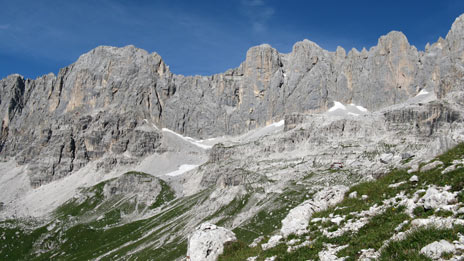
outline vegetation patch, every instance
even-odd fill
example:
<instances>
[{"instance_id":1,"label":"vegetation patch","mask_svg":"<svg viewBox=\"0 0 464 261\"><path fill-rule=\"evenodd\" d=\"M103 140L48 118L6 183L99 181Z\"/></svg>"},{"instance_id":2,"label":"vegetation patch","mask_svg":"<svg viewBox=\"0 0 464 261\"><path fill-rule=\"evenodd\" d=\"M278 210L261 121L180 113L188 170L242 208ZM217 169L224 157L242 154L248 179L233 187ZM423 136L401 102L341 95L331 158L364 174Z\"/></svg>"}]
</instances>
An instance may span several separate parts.
<instances>
[{"instance_id":1,"label":"vegetation patch","mask_svg":"<svg viewBox=\"0 0 464 261\"><path fill-rule=\"evenodd\" d=\"M443 217L450 217L454 216L453 212L442 210L428 210L421 206L417 207L413 210L413 216L409 216L405 211L405 206L394 207L401 200L397 195L401 193L411 198L418 190L425 190L432 185L441 187L450 186L452 191L458 191L458 201L464 204L464 168L460 168L445 174L441 174L442 168L437 168L428 171L409 173L405 170L393 170L388 174L380 177L376 180L358 184L350 188L342 202L324 211L314 213L311 218L325 218L326 222L309 222L308 233L298 236L292 235L277 246L264 251L259 247L251 248L247 244L260 235L265 236L264 244L279 225L286 214L278 218L274 222L267 222L267 229L256 230L260 233L252 233L253 229L245 230L246 226L242 226L234 230L238 235L239 241L226 246L224 254L220 260L245 260L249 257L258 256L257 260L263 260L267 257L277 256L277 260L319 260L318 254L325 249L325 244L333 244L337 246L348 245L337 253L337 257L345 257L349 260L356 260L364 249L382 250L380 260L431 260L420 253L420 249L433 242L444 239L450 242L457 239L458 233L464 234L464 226L455 226L451 229L442 229L431 227L421 228L408 233L404 240L391 242L383 249L385 242L398 232L410 229L410 221L414 218L427 218L432 216ZM321 230L335 231L345 224L347 220L358 218L356 214L366 210L375 205L382 206L386 199L395 199L390 206L386 206L385 211L374 216L356 232L348 232L333 238L329 238L323 234ZM464 143L460 145L435 159L444 162L445 167L451 165L454 160L464 158ZM252 221L254 226L260 225L259 220L267 221L269 214L262 210ZM306 244L289 252L287 243L294 238L300 243L305 241ZM345 217L339 226L327 220L338 215ZM418 182L409 182L412 175L418 176ZM347 197L351 192L356 192L358 196L354 198ZM444 253L444 258L450 258L452 253ZM388 150L391 146L385 146L384 151ZM418 195L423 196L425 191ZM274 227L268 226L275 223Z\"/></svg>"},{"instance_id":2,"label":"vegetation patch","mask_svg":"<svg viewBox=\"0 0 464 261\"><path fill-rule=\"evenodd\" d=\"M440 229L432 227L418 229L411 233L403 240L390 242L390 244L382 251L380 259L381 260L431 260L419 252L425 246L436 241L444 239L450 242L457 239L457 233L464 233L464 226L455 226L451 229Z\"/></svg>"}]
</instances>

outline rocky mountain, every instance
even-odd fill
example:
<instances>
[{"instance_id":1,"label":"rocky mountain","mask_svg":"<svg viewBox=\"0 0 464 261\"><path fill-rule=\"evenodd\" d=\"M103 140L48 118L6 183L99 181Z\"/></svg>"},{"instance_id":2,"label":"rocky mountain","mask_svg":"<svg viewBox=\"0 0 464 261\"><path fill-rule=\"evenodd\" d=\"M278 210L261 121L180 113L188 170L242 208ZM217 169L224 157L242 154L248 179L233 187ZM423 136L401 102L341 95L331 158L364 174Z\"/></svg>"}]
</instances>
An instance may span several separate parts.
<instances>
[{"instance_id":1,"label":"rocky mountain","mask_svg":"<svg viewBox=\"0 0 464 261\"><path fill-rule=\"evenodd\" d=\"M464 105L464 16L457 18L446 37L420 51L410 45L403 33L394 31L380 38L377 45L369 49L346 51L340 47L332 53L307 40L296 43L291 53L283 54L266 44L250 48L240 67L212 76L185 76L173 74L159 55L130 46L119 48L101 46L83 55L73 64L60 70L57 76L50 74L31 80L18 75L11 75L0 81L0 115L2 119L0 142L0 198L1 236L9 242L0 251L0 256L6 259L174 260L186 255L188 245L202 250L188 249L188 255L194 260L213 260L225 250L222 242L211 241L211 237L250 243L259 237L268 241L245 250L260 248L255 258L271 257L272 249L292 235L318 237L307 231L311 216L336 205L356 191L348 187L382 177L394 169L409 169L411 177L426 162L464 141L463 111ZM443 166L457 168L453 173L460 177L461 165L447 162ZM317 248L320 253L342 247L331 241L334 247ZM451 190L440 183L433 183L442 192ZM457 194L463 188L456 185L451 192ZM302 243L307 247L313 243L299 238ZM456 210L450 214L457 219L461 218ZM387 197L374 203L389 203ZM369 250L381 255L379 247ZM383 209L369 216L381 215ZM349 258L359 258L347 252ZM328 192L327 187L338 188Z\"/></svg>"}]
</instances>

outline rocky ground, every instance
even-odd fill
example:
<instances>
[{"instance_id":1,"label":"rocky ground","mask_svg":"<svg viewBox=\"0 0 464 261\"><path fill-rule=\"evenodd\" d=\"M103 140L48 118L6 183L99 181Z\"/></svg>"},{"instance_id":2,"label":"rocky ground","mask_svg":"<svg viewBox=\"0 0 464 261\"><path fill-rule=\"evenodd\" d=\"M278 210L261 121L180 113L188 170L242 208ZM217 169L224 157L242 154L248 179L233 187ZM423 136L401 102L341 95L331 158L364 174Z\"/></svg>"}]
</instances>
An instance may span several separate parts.
<instances>
[{"instance_id":1,"label":"rocky ground","mask_svg":"<svg viewBox=\"0 0 464 261\"><path fill-rule=\"evenodd\" d=\"M460 145L427 163L422 163L419 169L410 169L394 170L377 180L358 184L350 188L334 188L324 189L314 195L315 197L302 203L290 211L286 218L282 220L282 225L280 229L249 244L239 240L227 241L224 253L218 260L462 260L464 256L464 194L463 190L464 178L463 158L464 154L464 146Z\"/></svg>"},{"instance_id":2,"label":"rocky ground","mask_svg":"<svg viewBox=\"0 0 464 261\"><path fill-rule=\"evenodd\" d=\"M362 115L351 115L355 110L337 105L326 113L317 115L289 115L284 122L278 122L237 137L222 137L202 141L180 135L168 130L162 130L164 142L180 144L168 154L178 157L177 168L167 161L164 171L145 160L133 168L157 169L160 173L129 172L123 175L107 176L99 183L96 173L79 176L94 178L94 185L76 188L77 192L61 199L46 185L34 190L34 197L56 204L57 208L45 216L41 210L35 218L23 216L14 219L8 218L1 223L1 234L8 243L0 251L3 258L36 260L65 259L136 260L170 260L186 258L187 253L191 260L215 259L221 252L224 242L216 242L214 238L236 239L232 246L225 246L225 258L237 259L273 257L294 260L303 252L302 259L340 256L359 257L356 253L363 250L372 257L383 253L377 244L353 251L348 246L353 235L384 222L383 216L399 215L389 228L402 224L409 229L415 222L412 215L421 206L427 214L441 204L451 204L443 210L452 212L459 196L451 183L435 182L434 173L439 171L442 176L460 173L461 161L460 147L449 153L455 161L443 159L424 165L431 157L462 141L462 121L459 113L461 94L456 93L444 103L430 96L376 112L364 111ZM420 222L454 222L459 218L454 213L446 219L425 219ZM80 184L74 175L62 179L64 185L72 182ZM163 153L150 155L162 163ZM395 235L385 231L389 238L382 237L382 244ZM8 203L4 207L3 213L11 213ZM392 169L404 169L389 174ZM460 182L458 177L448 182ZM285 251L279 253L284 243ZM204 249L197 254L194 249ZM197 247L188 250L188 245ZM315 248L316 244L325 248Z\"/></svg>"}]
</instances>

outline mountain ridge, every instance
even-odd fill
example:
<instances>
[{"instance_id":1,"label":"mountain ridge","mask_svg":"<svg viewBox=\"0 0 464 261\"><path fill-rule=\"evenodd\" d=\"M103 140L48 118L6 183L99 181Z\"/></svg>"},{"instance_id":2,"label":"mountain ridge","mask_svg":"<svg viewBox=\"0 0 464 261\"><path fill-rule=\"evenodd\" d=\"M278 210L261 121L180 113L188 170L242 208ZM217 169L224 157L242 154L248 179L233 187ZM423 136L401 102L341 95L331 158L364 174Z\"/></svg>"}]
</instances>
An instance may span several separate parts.
<instances>
[{"instance_id":1,"label":"mountain ridge","mask_svg":"<svg viewBox=\"0 0 464 261\"><path fill-rule=\"evenodd\" d=\"M0 96L4 102L0 104L2 119L0 142L1 157L6 160L14 156L20 164L31 163L47 175L31 182L38 185L66 175L106 155L115 155L110 162L137 162L139 158L157 150L157 142L145 143L160 135L157 130L143 131L145 139L135 135L137 126L144 125L146 120L160 128L167 128L184 135L199 138L209 138L224 135L236 135L281 120L285 115L293 113L314 113L326 111L334 101L358 104L372 111L404 101L415 96L422 90L433 92L440 98L457 89L463 84L464 68L459 65L461 53L464 49L459 40L464 36L463 16L456 20L446 38L434 44L422 53L412 46L402 32L394 31L380 37L376 46L358 51L354 49L347 53L340 47L334 52L325 51L315 43L308 40L297 42L290 53L283 55L269 45L265 44L250 48L243 63L239 67L211 76L185 76L173 74L158 54L129 46L121 48L100 46L83 55L74 63L60 70L57 76L51 74L32 80L14 74L0 81ZM121 158L126 152L134 154L139 146L145 147L133 157ZM18 136L13 133L30 133ZM34 148L27 148L32 143Z\"/></svg>"}]
</instances>

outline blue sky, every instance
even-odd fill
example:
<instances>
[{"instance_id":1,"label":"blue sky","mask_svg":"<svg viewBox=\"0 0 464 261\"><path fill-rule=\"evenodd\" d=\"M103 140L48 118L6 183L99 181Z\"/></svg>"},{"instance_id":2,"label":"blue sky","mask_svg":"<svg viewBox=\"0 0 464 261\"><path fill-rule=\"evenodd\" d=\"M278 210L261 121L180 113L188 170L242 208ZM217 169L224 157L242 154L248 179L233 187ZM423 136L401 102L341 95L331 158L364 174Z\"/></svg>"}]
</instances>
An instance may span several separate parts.
<instances>
[{"instance_id":1,"label":"blue sky","mask_svg":"<svg viewBox=\"0 0 464 261\"><path fill-rule=\"evenodd\" d=\"M74 62L80 55L100 45L123 46L131 44L149 51L159 53L174 73L189 75L208 75L218 73L237 66L244 60L246 51L252 46L267 42L281 52L289 52L295 42L305 39L310 39L326 49L333 50L339 45L346 49L368 47L376 44L379 36L396 29L405 33L410 42L422 50L427 42L435 42L439 36L445 37L456 17L464 12L464 0L441 0L375 1L359 0L343 1L327 0L323 1L297 0L188 0L144 0L0 0L0 79L15 72L31 79L50 72L57 73L59 69Z\"/></svg>"}]
</instances>

